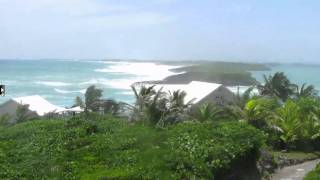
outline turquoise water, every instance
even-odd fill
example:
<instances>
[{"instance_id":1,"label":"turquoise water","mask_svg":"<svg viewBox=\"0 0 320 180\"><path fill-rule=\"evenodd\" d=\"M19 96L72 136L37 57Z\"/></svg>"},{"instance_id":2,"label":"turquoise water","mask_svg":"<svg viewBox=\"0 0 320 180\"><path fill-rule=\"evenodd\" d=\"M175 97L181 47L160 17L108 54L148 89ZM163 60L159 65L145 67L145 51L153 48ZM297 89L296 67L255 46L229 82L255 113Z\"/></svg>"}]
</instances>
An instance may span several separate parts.
<instances>
[{"instance_id":1,"label":"turquoise water","mask_svg":"<svg viewBox=\"0 0 320 180\"><path fill-rule=\"evenodd\" d=\"M301 85L304 83L315 85L316 89L320 90L320 65L311 65L291 64L282 64L280 65L268 65L271 69L271 71L252 72L253 77L255 77L258 81L263 82L263 74L268 75L273 74L276 72L284 72L291 81L296 84Z\"/></svg>"},{"instance_id":2,"label":"turquoise water","mask_svg":"<svg viewBox=\"0 0 320 180\"><path fill-rule=\"evenodd\" d=\"M65 107L73 105L74 100L77 95L83 97L86 88L91 85L95 85L103 90L103 94L104 98L110 98L131 103L134 99L130 86L133 82L148 80L159 80L173 74L168 69L175 67L150 63L124 62L98 61L48 60L0 60L0 84L6 84L6 97L0 97L0 104L11 98L32 95L39 95L56 105ZM293 82L301 85L303 83L314 84L320 91L320 66L310 65L272 65L271 71L253 72L253 76L259 81L263 81L262 74L268 75L279 71L284 72Z\"/></svg>"},{"instance_id":3,"label":"turquoise water","mask_svg":"<svg viewBox=\"0 0 320 180\"><path fill-rule=\"evenodd\" d=\"M97 72L96 69L105 68L113 64L109 64L101 61L61 61L39 60L0 60L0 83L6 85L6 97L0 97L0 104L11 98L38 94L54 104L62 106L72 106L75 96L83 96L84 90L93 83L104 90L103 96L106 98L111 98L123 101L132 101L132 95L126 93L128 90L116 88L108 85L108 81L127 78L133 77L134 75L119 73Z\"/></svg>"}]
</instances>

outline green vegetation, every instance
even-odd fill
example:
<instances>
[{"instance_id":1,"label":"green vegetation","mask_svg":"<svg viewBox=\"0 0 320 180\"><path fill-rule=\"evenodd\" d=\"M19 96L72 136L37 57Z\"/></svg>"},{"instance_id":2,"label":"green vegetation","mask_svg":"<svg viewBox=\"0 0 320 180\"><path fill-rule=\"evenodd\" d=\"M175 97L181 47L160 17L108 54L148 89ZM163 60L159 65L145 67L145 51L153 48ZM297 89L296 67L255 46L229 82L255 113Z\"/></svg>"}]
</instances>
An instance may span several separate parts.
<instances>
[{"instance_id":1,"label":"green vegetation","mask_svg":"<svg viewBox=\"0 0 320 180\"><path fill-rule=\"evenodd\" d=\"M183 67L172 70L183 74L172 75L168 77L161 82L164 83L187 83L193 81L203 81L223 84L226 85L253 85L258 83L251 75L250 71L258 71L269 70L265 65L259 64L232 63L230 62L205 62L200 64Z\"/></svg>"},{"instance_id":2,"label":"green vegetation","mask_svg":"<svg viewBox=\"0 0 320 180\"><path fill-rule=\"evenodd\" d=\"M92 115L89 120L78 117L67 120L41 120L25 122L2 130L0 134L0 179L101 179L156 179L160 177L164 179L199 178L211 178L225 175L239 163L255 154L254 158L257 158L257 153L263 142L263 136L259 131L243 123L223 123L217 124L183 123L165 130L157 129L140 124L132 124L115 118Z\"/></svg>"},{"instance_id":3,"label":"green vegetation","mask_svg":"<svg viewBox=\"0 0 320 180\"><path fill-rule=\"evenodd\" d=\"M205 103L205 104L200 105L195 111L193 115L196 120L201 122L212 121L217 121L222 118L222 113L223 115L222 108L219 107L214 105L214 104L209 103Z\"/></svg>"},{"instance_id":4,"label":"green vegetation","mask_svg":"<svg viewBox=\"0 0 320 180\"><path fill-rule=\"evenodd\" d=\"M304 177L304 180L320 180L320 165L319 163L315 170L312 171L308 173L306 177Z\"/></svg>"},{"instance_id":5,"label":"green vegetation","mask_svg":"<svg viewBox=\"0 0 320 180\"><path fill-rule=\"evenodd\" d=\"M294 152L296 151L289 152L273 151L272 154L276 159L283 158L292 160L301 161L311 160L318 159L320 157L320 153L319 151L311 152L298 152L300 151Z\"/></svg>"},{"instance_id":6,"label":"green vegetation","mask_svg":"<svg viewBox=\"0 0 320 180\"><path fill-rule=\"evenodd\" d=\"M102 91L101 89L97 89L95 86L91 86L86 90L85 97L85 110L86 112L90 110L93 111L97 111L99 110L99 106L98 102L102 96ZM81 105L81 103L80 99L76 98L78 105Z\"/></svg>"},{"instance_id":7,"label":"green vegetation","mask_svg":"<svg viewBox=\"0 0 320 180\"><path fill-rule=\"evenodd\" d=\"M7 114L0 116L0 128L2 126L6 126L11 118L12 117L8 114Z\"/></svg>"},{"instance_id":8,"label":"green vegetation","mask_svg":"<svg viewBox=\"0 0 320 180\"><path fill-rule=\"evenodd\" d=\"M284 74L285 73L279 73L279 72L272 75L271 75L268 77L264 76L265 83L263 85L259 85L258 87L260 91L261 95L267 96L276 97L283 101L284 101L290 97L290 95L294 94L294 90L296 86L297 85L291 84L291 83Z\"/></svg>"},{"instance_id":9,"label":"green vegetation","mask_svg":"<svg viewBox=\"0 0 320 180\"><path fill-rule=\"evenodd\" d=\"M85 104L81 98L82 97L77 96L74 102L75 103L73 107L77 107L78 106L82 108L86 107L85 106Z\"/></svg>"},{"instance_id":10,"label":"green vegetation","mask_svg":"<svg viewBox=\"0 0 320 180\"><path fill-rule=\"evenodd\" d=\"M157 91L153 86L132 86L136 101L133 105L129 105L111 100L101 100L102 90L91 87L87 90L84 104L79 97L75 100L77 105L83 104L88 111L65 119L44 119L29 121L6 127L0 127L0 179L174 179L259 179L261 175L269 175L271 171L264 167L259 171L256 165L258 160L263 165L265 159L271 165L277 164L277 159L292 159L296 162L317 158L320 150L320 101L313 87L304 85L300 87L294 84L281 72L265 78L265 82L249 89L242 95L238 94L233 105L221 106L210 103L192 106L192 102L185 102L185 91L165 92L161 89ZM260 94L252 95L253 88L258 88ZM6 117L0 117L0 122L5 121ZM271 151L271 157L267 157L270 152L263 153L267 150ZM260 153L266 156L259 159ZM103 107L105 115L100 114ZM125 115L119 109L125 109ZM311 176L316 175L317 169ZM128 119L124 118L128 114Z\"/></svg>"},{"instance_id":11,"label":"green vegetation","mask_svg":"<svg viewBox=\"0 0 320 180\"><path fill-rule=\"evenodd\" d=\"M29 117L28 111L29 105L19 105L16 111L16 117L15 121L17 122L21 122L26 121L30 118Z\"/></svg>"},{"instance_id":12,"label":"green vegetation","mask_svg":"<svg viewBox=\"0 0 320 180\"><path fill-rule=\"evenodd\" d=\"M136 102L132 108L133 109L132 120L137 121L141 121L148 124L159 127L164 127L170 125L175 124L184 120L189 117L186 116L188 111L192 104L190 103L193 101L185 102L186 92L178 90L173 92L163 92L162 89L156 91L153 86L148 87L136 85L137 86L131 86L136 98Z\"/></svg>"}]
</instances>

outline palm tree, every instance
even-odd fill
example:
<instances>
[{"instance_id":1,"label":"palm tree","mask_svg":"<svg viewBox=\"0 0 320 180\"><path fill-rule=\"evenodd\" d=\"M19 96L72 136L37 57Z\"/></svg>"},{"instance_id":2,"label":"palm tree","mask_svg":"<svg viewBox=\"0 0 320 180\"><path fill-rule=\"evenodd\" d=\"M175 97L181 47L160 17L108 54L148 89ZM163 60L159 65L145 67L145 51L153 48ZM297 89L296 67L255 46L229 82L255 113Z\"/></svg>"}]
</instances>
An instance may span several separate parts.
<instances>
[{"instance_id":1,"label":"palm tree","mask_svg":"<svg viewBox=\"0 0 320 180\"><path fill-rule=\"evenodd\" d=\"M82 108L86 105L85 104L82 99L81 97L77 96L74 101L75 105L74 103L73 107L77 107L78 106Z\"/></svg>"},{"instance_id":2,"label":"palm tree","mask_svg":"<svg viewBox=\"0 0 320 180\"><path fill-rule=\"evenodd\" d=\"M279 106L278 105L275 101L274 99L264 98L255 98L257 99L252 99L248 101L244 107L245 108L242 108L238 106L231 106L229 107L229 111L233 117L243 122L246 122L258 128L262 128L266 126L268 122L267 121L267 120L272 113L272 110Z\"/></svg>"},{"instance_id":3,"label":"palm tree","mask_svg":"<svg viewBox=\"0 0 320 180\"><path fill-rule=\"evenodd\" d=\"M185 102L186 95L187 95L185 91L177 90L177 91L169 92L169 98L168 96L169 104L169 108L171 112L180 113L182 113L191 106L194 100L194 99L187 102Z\"/></svg>"},{"instance_id":4,"label":"palm tree","mask_svg":"<svg viewBox=\"0 0 320 180\"><path fill-rule=\"evenodd\" d=\"M318 93L318 92L313 85L309 85L307 86L305 82L299 89L299 86L296 87L296 91L295 94L297 98L298 98L305 97L303 98L312 97L316 97Z\"/></svg>"},{"instance_id":5,"label":"palm tree","mask_svg":"<svg viewBox=\"0 0 320 180\"><path fill-rule=\"evenodd\" d=\"M316 107L312 108L311 107L312 111L308 116L304 116L306 117L304 121L304 126L303 130L305 131L305 138L313 140L318 139L320 138L320 105L318 104L317 103Z\"/></svg>"},{"instance_id":6,"label":"palm tree","mask_svg":"<svg viewBox=\"0 0 320 180\"><path fill-rule=\"evenodd\" d=\"M141 84L138 88L136 85L132 85L131 87L134 93L136 101L135 104L135 108L136 106L137 110L142 111L142 110L144 106L147 102L150 102L151 98L156 94L156 90L154 89L155 85L147 87L148 86L142 85Z\"/></svg>"},{"instance_id":7,"label":"palm tree","mask_svg":"<svg viewBox=\"0 0 320 180\"><path fill-rule=\"evenodd\" d=\"M22 122L28 121L30 119L29 106L30 105L26 104L24 105L19 105L16 110L16 117L15 119L17 123Z\"/></svg>"},{"instance_id":8,"label":"palm tree","mask_svg":"<svg viewBox=\"0 0 320 180\"><path fill-rule=\"evenodd\" d=\"M221 108L210 103L206 103L197 107L194 114L193 113L193 117L197 120L201 122L203 122L211 120L217 120L221 118L222 116L223 110Z\"/></svg>"},{"instance_id":9,"label":"palm tree","mask_svg":"<svg viewBox=\"0 0 320 180\"><path fill-rule=\"evenodd\" d=\"M187 119L188 114L187 112L191 106L194 100L190 100L187 103L185 99L187 95L185 91L180 90L176 90L176 91L165 93L161 101L163 105L164 109L163 115L161 119L158 124L158 126L162 127L167 125L176 123L181 121Z\"/></svg>"},{"instance_id":10,"label":"palm tree","mask_svg":"<svg viewBox=\"0 0 320 180\"><path fill-rule=\"evenodd\" d=\"M153 125L157 125L166 115L168 111L167 108L168 107L167 105L168 101L165 96L165 93L163 93L161 88L160 90L156 91L154 95L151 97L150 101L145 102L144 105L142 113L143 119L148 121L149 122Z\"/></svg>"},{"instance_id":11,"label":"palm tree","mask_svg":"<svg viewBox=\"0 0 320 180\"><path fill-rule=\"evenodd\" d=\"M244 108L247 102L250 100L253 89L254 91L255 86L253 86L249 87L243 94L240 94L238 91L236 98L236 102L235 104L241 108Z\"/></svg>"},{"instance_id":12,"label":"palm tree","mask_svg":"<svg viewBox=\"0 0 320 180\"><path fill-rule=\"evenodd\" d=\"M162 88L156 92L155 85L147 87L142 85L139 89L132 85L132 89L135 95L136 101L133 112L133 118L136 120L141 120L148 121L150 124L155 125L162 127L179 121L184 114L186 114L186 110L191 106L192 102L193 101L185 102L186 92L179 90L167 93L162 91Z\"/></svg>"},{"instance_id":13,"label":"palm tree","mask_svg":"<svg viewBox=\"0 0 320 180\"><path fill-rule=\"evenodd\" d=\"M313 114L307 114L309 115L305 115L303 119L301 131L301 138L306 141L310 140L314 140L320 138L320 122L318 118Z\"/></svg>"},{"instance_id":14,"label":"palm tree","mask_svg":"<svg viewBox=\"0 0 320 180\"><path fill-rule=\"evenodd\" d=\"M285 76L283 72L278 72L273 75L271 75L268 77L264 75L264 81L265 81L264 85L258 85L258 89L259 89L261 95L266 96L276 97L283 101L284 102L292 95L293 95L296 88L296 85L291 83L287 77Z\"/></svg>"},{"instance_id":15,"label":"palm tree","mask_svg":"<svg viewBox=\"0 0 320 180\"><path fill-rule=\"evenodd\" d=\"M115 116L119 115L119 112L122 107L121 107L123 104L112 99L108 99L106 100L102 100L100 103L100 105L103 109L105 114L111 114Z\"/></svg>"},{"instance_id":16,"label":"palm tree","mask_svg":"<svg viewBox=\"0 0 320 180\"><path fill-rule=\"evenodd\" d=\"M272 120L272 127L281 133L280 138L285 145L285 147L287 150L289 146L294 144L294 143L299 137L301 133L302 125L301 120L300 122L299 106L294 102L290 100L288 100L284 105L284 106L277 109L275 115Z\"/></svg>"},{"instance_id":17,"label":"palm tree","mask_svg":"<svg viewBox=\"0 0 320 180\"><path fill-rule=\"evenodd\" d=\"M99 102L102 96L102 90L97 88L93 85L89 87L88 87L85 93L85 112L88 112L89 110L94 111L98 111L99 109Z\"/></svg>"}]
</instances>

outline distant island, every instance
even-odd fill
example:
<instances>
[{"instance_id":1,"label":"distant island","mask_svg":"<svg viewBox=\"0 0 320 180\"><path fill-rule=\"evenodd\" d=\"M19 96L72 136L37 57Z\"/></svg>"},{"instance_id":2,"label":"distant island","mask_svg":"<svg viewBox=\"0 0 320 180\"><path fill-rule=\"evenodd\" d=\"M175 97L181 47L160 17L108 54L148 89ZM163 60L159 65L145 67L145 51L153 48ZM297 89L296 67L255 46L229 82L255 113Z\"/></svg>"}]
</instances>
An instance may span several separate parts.
<instances>
[{"instance_id":1,"label":"distant island","mask_svg":"<svg viewBox=\"0 0 320 180\"><path fill-rule=\"evenodd\" d=\"M163 84L186 84L192 81L203 81L222 84L228 86L248 86L253 85L259 82L253 77L251 75L250 71L267 71L271 69L267 65L255 63L255 64L244 63L230 62L200 62L190 65L190 61L186 66L170 70L179 74L172 75L160 81L148 81L148 83Z\"/></svg>"}]
</instances>

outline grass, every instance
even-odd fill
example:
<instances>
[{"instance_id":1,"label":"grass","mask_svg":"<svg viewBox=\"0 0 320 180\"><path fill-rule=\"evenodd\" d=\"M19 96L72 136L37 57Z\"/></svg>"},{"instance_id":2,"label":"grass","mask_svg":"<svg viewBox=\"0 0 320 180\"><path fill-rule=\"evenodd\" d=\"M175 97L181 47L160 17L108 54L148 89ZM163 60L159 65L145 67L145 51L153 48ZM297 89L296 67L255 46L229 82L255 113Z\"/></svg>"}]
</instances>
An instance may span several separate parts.
<instances>
[{"instance_id":1,"label":"grass","mask_svg":"<svg viewBox=\"0 0 320 180\"><path fill-rule=\"evenodd\" d=\"M304 178L304 180L320 180L320 164L317 164L319 165L315 168L316 169L312 171L307 174Z\"/></svg>"},{"instance_id":2,"label":"grass","mask_svg":"<svg viewBox=\"0 0 320 180\"><path fill-rule=\"evenodd\" d=\"M276 151L272 152L272 153L276 159L278 157L283 157L287 159L297 160L300 161L304 161L313 160L319 158L320 158L320 153L319 151L311 152L285 152Z\"/></svg>"}]
</instances>

